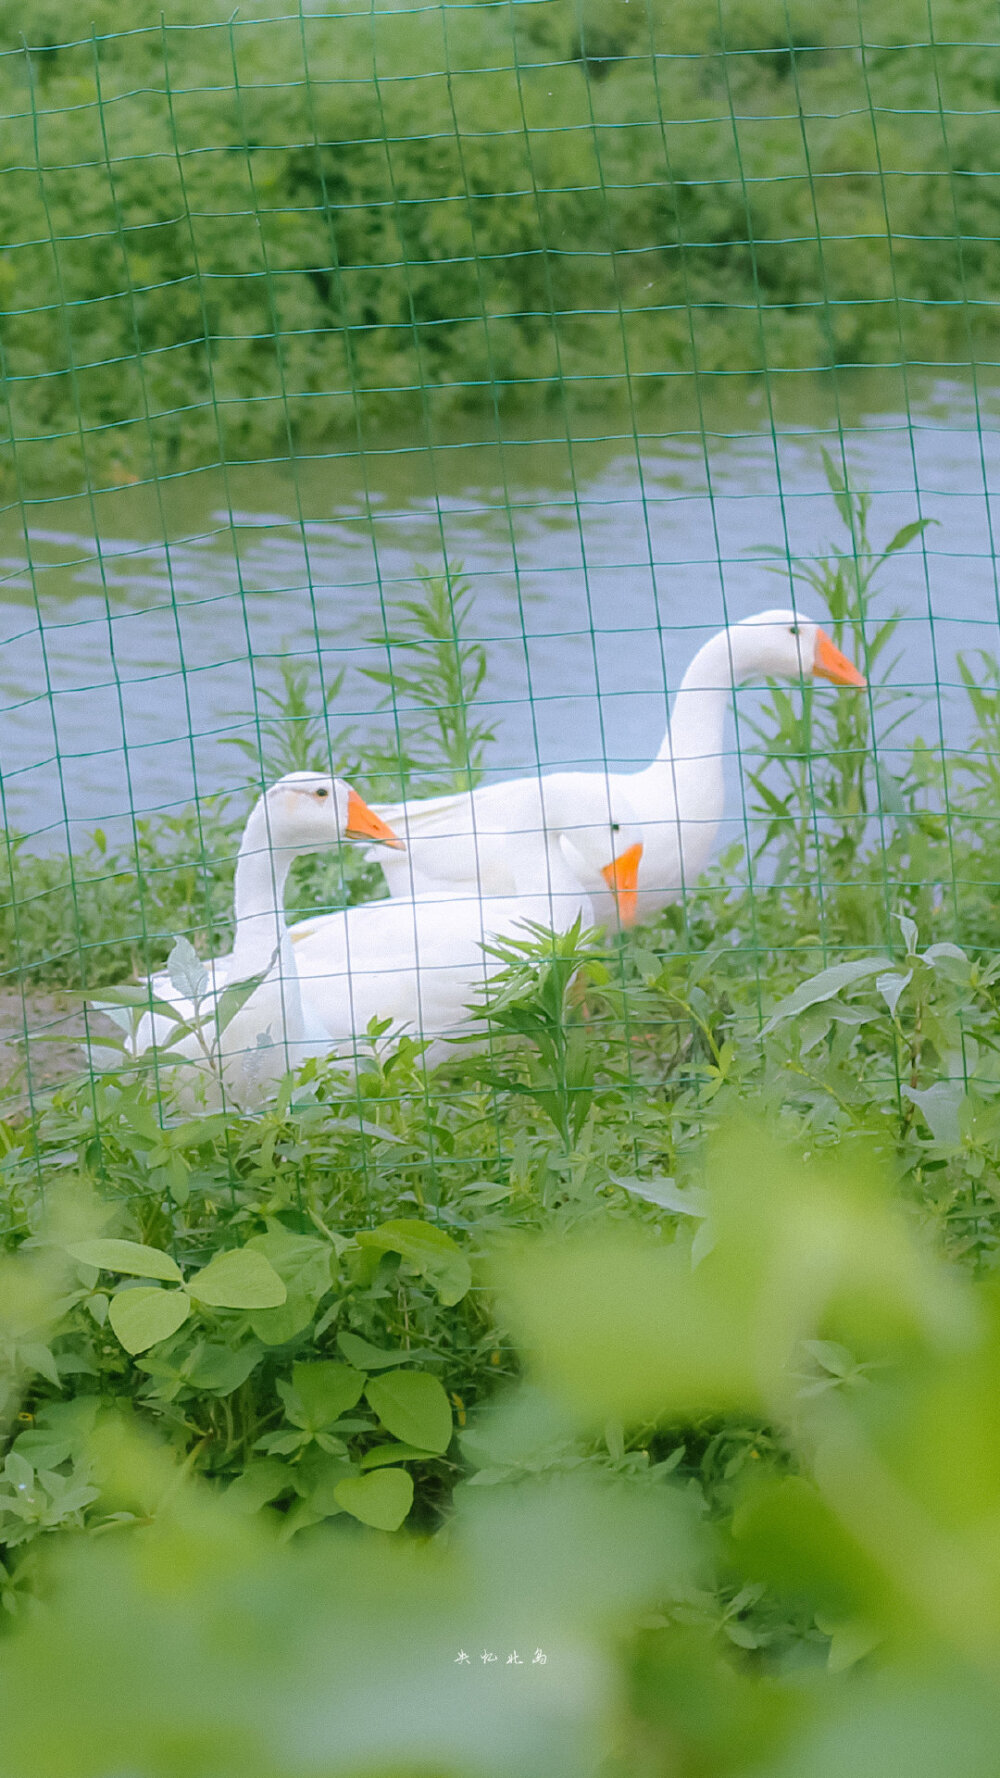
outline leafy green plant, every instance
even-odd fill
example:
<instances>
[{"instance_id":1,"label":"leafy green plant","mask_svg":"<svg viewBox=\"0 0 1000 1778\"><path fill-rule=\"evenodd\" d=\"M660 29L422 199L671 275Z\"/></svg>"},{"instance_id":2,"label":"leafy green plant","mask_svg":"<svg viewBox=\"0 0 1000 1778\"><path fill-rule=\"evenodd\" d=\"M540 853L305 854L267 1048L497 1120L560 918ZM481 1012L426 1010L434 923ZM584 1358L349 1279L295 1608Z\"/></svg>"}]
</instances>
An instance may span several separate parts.
<instances>
[{"instance_id":1,"label":"leafy green plant","mask_svg":"<svg viewBox=\"0 0 1000 1778\"><path fill-rule=\"evenodd\" d=\"M251 765L250 782L256 792L292 771L321 771L350 778L355 775L357 762L352 741L354 725L331 728L330 713L340 700L345 672L337 671L321 695L315 687L311 667L286 656L279 659L280 689L261 687L256 695L263 708L253 715L244 715L242 721L253 724L255 736L233 735L222 737L222 744L237 748Z\"/></svg>"},{"instance_id":2,"label":"leafy green plant","mask_svg":"<svg viewBox=\"0 0 1000 1778\"><path fill-rule=\"evenodd\" d=\"M795 4L769 15L750 0L731 0L725 20L691 0L658 9L636 0L586 0L563 11L532 5L504 15L477 8L445 30L434 11L367 18L345 10L264 18L255 7L234 15L201 0L177 0L166 23L151 0L137 0L125 31L113 0L94 0L76 41L57 0L8 0L0 32L0 98L8 121L0 195L0 236L16 246L5 268L5 370L11 414L1 465L8 491L113 486L215 465L328 453L332 481L360 418L399 438L478 409L485 416L567 398L608 414L620 398L662 400L664 376L691 373L690 312L697 310L697 369L756 377L767 367L898 362L953 362L990 355L976 331L991 296L996 232L989 183L955 181L952 169L981 165L984 122L995 104L990 57L974 52L993 27L985 0L939 0L931 39L924 0L869 0L863 32ZM903 171L887 192L891 229L877 206L858 228L858 193L872 182L871 117L877 117L882 165ZM796 130L756 119L816 117L823 192L819 215ZM327 128L323 94L329 67L340 70L336 135ZM377 105L394 148L390 163L370 124ZM214 326L217 280L225 280L227 326ZM52 280L56 255L59 283L52 303L33 300Z\"/></svg>"},{"instance_id":3,"label":"leafy green plant","mask_svg":"<svg viewBox=\"0 0 1000 1778\"><path fill-rule=\"evenodd\" d=\"M369 758L368 778L384 787L380 793L386 801L404 797L419 785L420 794L473 788L482 778L486 746L495 738L495 727L475 718L473 710L487 673L487 656L481 643L469 640L465 633L471 616L472 589L458 567L453 577L421 573L419 597L393 601L384 632L370 639L388 651L388 667L363 669L367 678L387 689L380 708L392 711L398 737L396 746Z\"/></svg>"},{"instance_id":4,"label":"leafy green plant","mask_svg":"<svg viewBox=\"0 0 1000 1778\"><path fill-rule=\"evenodd\" d=\"M600 959L596 933L583 931L579 917L566 932L555 932L526 920L524 937L489 943L483 949L505 966L492 977L480 1011L494 1036L505 1033L527 1040L526 1082L493 1067L489 1077L503 1081L509 1091L526 1094L550 1121L568 1154L575 1147L593 1106L595 1055L588 1039L581 991L588 975L595 980L606 980L607 971Z\"/></svg>"},{"instance_id":5,"label":"leafy green plant","mask_svg":"<svg viewBox=\"0 0 1000 1778\"><path fill-rule=\"evenodd\" d=\"M824 468L838 514L850 538L848 546L834 545L825 559L795 562L792 579L804 582L815 594L836 645L864 668L869 687L867 695L819 699L811 682L796 694L777 688L770 692L759 718L745 715L741 719L762 744L767 764L747 776L759 799L755 813L765 819L754 857L757 864L767 855L769 869L780 880L792 880L802 899L801 918L815 924L827 885L851 882L859 873L861 849L873 817L888 822L906 809L902 789L879 755L906 715L913 697L892 683L899 659L888 654L901 619L898 612L880 618L872 612L880 573L890 558L916 540L935 519L919 519L902 526L880 550L869 536L870 494L848 487L827 451L822 452Z\"/></svg>"}]
</instances>

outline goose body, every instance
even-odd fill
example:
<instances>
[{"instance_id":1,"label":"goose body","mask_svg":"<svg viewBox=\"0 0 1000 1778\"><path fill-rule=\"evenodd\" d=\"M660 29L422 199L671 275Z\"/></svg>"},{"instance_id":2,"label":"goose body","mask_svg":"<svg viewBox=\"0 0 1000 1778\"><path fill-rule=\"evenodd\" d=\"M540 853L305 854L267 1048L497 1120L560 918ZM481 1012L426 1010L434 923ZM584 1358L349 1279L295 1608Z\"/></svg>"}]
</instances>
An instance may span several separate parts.
<instances>
[{"instance_id":1,"label":"goose body","mask_svg":"<svg viewBox=\"0 0 1000 1778\"><path fill-rule=\"evenodd\" d=\"M255 1102L270 1083L324 1047L324 1031L301 996L291 941L283 912L284 889L292 861L298 855L352 839L398 846L400 842L349 786L324 774L304 772L286 775L260 798L246 823L237 860L234 895L236 924L233 952L204 964L204 980L196 1001L180 991L166 972L149 979L150 998L168 1003L186 1024L199 1024L199 1030L178 1035L178 1023L165 1012L149 1011L140 1020L131 1046L136 1055L154 1047L161 1051L164 1066L174 1060L198 1064L210 1083L220 1081L238 1103ZM261 978L234 1015L219 1030L215 1018L224 988Z\"/></svg>"},{"instance_id":2,"label":"goose body","mask_svg":"<svg viewBox=\"0 0 1000 1778\"><path fill-rule=\"evenodd\" d=\"M605 860L599 880L628 923L633 917L641 847L622 798L612 824L607 807L566 774L563 781L550 780L544 799L549 825L543 833L498 828L484 839L494 863L493 888L489 892L473 881L428 888L418 879L418 892L300 921L290 929L303 1004L325 1029L328 1049L337 1056L355 1057L372 1019L391 1020L394 1033L402 1029L428 1043L425 1059L431 1066L452 1053L448 1039L479 1028L468 1008L501 964L488 951L492 941L523 934L525 921L563 932L579 919L585 927L594 924L593 902L569 860L564 825L585 814L593 830L595 847ZM524 820L524 806L509 798L505 814Z\"/></svg>"},{"instance_id":3,"label":"goose body","mask_svg":"<svg viewBox=\"0 0 1000 1778\"><path fill-rule=\"evenodd\" d=\"M485 896L509 892L519 834L544 833L548 826L546 786L570 776L585 788L591 806L631 808L643 849L638 894L638 918L649 917L690 889L708 864L724 810L724 733L729 700L735 685L772 678L796 680L819 675L842 685L864 686L865 680L818 625L789 610L771 610L718 632L699 650L685 673L659 753L649 766L636 773L542 774L536 779L501 782L456 795L376 807L406 842L406 852L395 859L380 859L392 897L412 895L414 887L439 892L478 887ZM588 896L598 923L615 925L618 909L601 875L600 828L586 818L582 801L575 819L570 807L560 839L563 860Z\"/></svg>"}]
</instances>

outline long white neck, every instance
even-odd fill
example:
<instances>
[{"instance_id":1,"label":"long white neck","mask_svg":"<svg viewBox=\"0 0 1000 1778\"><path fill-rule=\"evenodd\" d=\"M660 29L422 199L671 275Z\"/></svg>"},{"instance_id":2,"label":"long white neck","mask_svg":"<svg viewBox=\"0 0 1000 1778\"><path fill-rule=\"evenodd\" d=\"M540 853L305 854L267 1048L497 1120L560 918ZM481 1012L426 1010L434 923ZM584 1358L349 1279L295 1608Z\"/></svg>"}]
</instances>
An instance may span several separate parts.
<instances>
[{"instance_id":1,"label":"long white neck","mask_svg":"<svg viewBox=\"0 0 1000 1778\"><path fill-rule=\"evenodd\" d=\"M733 685L740 675L734 672L730 650L730 631L723 630L708 640L698 652L688 667L674 702L669 728L657 756L657 762L699 760L721 756L725 720Z\"/></svg>"},{"instance_id":2,"label":"long white neck","mask_svg":"<svg viewBox=\"0 0 1000 1778\"><path fill-rule=\"evenodd\" d=\"M244 833L237 862L235 888L236 933L228 978L232 984L258 974L265 977L220 1035L227 1083L238 1099L244 1092L256 1097L263 1079L276 1079L303 1059L293 1046L301 1040L304 1028L301 994L293 946L287 931L283 906L284 892L294 852L289 848L272 849L263 802L252 813ZM271 1041L261 1052L258 1040L265 1033Z\"/></svg>"},{"instance_id":3,"label":"long white neck","mask_svg":"<svg viewBox=\"0 0 1000 1778\"><path fill-rule=\"evenodd\" d=\"M236 927L230 979L237 980L266 971L281 949L285 931L284 894L291 862L295 854L287 848L272 849L264 803L256 805L246 825L237 860L234 891Z\"/></svg>"},{"instance_id":4,"label":"long white neck","mask_svg":"<svg viewBox=\"0 0 1000 1778\"><path fill-rule=\"evenodd\" d=\"M673 897L678 885L694 881L708 862L725 805L724 738L726 717L735 678L730 655L730 631L721 631L704 644L690 664L675 699L668 729L654 762L629 779L629 791L638 805L656 811L654 822L646 824L644 867L646 879L660 896L653 906Z\"/></svg>"}]
</instances>

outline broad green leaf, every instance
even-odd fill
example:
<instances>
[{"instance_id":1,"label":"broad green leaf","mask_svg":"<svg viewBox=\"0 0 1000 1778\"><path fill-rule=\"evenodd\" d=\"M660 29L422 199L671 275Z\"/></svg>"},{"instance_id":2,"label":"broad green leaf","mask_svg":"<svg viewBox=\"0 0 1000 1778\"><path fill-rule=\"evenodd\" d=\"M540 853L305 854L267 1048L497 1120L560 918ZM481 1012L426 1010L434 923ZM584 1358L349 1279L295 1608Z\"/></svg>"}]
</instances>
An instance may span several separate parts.
<instances>
[{"instance_id":1,"label":"broad green leaf","mask_svg":"<svg viewBox=\"0 0 1000 1778\"><path fill-rule=\"evenodd\" d=\"M331 1425L360 1400L365 1381L364 1375L350 1366L333 1360L295 1363L292 1368L292 1387L302 1410L300 1424L310 1431L319 1431Z\"/></svg>"},{"instance_id":2,"label":"broad green leaf","mask_svg":"<svg viewBox=\"0 0 1000 1778\"><path fill-rule=\"evenodd\" d=\"M336 1254L329 1243L314 1236L295 1234L282 1230L274 1230L253 1237L245 1244L249 1250L262 1253L285 1283L289 1293L311 1298L315 1305L330 1288L333 1278L332 1265Z\"/></svg>"},{"instance_id":3,"label":"broad green leaf","mask_svg":"<svg viewBox=\"0 0 1000 1778\"><path fill-rule=\"evenodd\" d=\"M255 1340L246 1345L235 1349L221 1344L210 1344L203 1347L195 1364L187 1373L188 1381L192 1386L220 1397L228 1396L248 1378L264 1356L263 1349Z\"/></svg>"},{"instance_id":4,"label":"broad green leaf","mask_svg":"<svg viewBox=\"0 0 1000 1778\"><path fill-rule=\"evenodd\" d=\"M186 1321L191 1309L191 1301L185 1291L138 1287L119 1291L111 1300L108 1318L115 1333L123 1347L133 1355L140 1353L172 1335Z\"/></svg>"},{"instance_id":5,"label":"broad green leaf","mask_svg":"<svg viewBox=\"0 0 1000 1778\"><path fill-rule=\"evenodd\" d=\"M329 1243L316 1237L296 1234L280 1229L253 1237L246 1245L249 1250L262 1253L285 1283L288 1295L285 1304L274 1308L257 1310L250 1318L256 1336L268 1345L281 1345L294 1338L309 1326L317 1305L331 1288L335 1255Z\"/></svg>"},{"instance_id":6,"label":"broad green leaf","mask_svg":"<svg viewBox=\"0 0 1000 1778\"><path fill-rule=\"evenodd\" d=\"M336 1490L341 1482L357 1474L356 1467L344 1457L327 1454L315 1445L305 1452L293 1471L297 1493L306 1501L318 1517L333 1516L344 1510L336 1498Z\"/></svg>"},{"instance_id":7,"label":"broad green leaf","mask_svg":"<svg viewBox=\"0 0 1000 1778\"><path fill-rule=\"evenodd\" d=\"M916 953L918 938L918 928L916 922L907 915L897 914L897 919L901 929L908 956Z\"/></svg>"},{"instance_id":8,"label":"broad green leaf","mask_svg":"<svg viewBox=\"0 0 1000 1778\"><path fill-rule=\"evenodd\" d=\"M912 969L904 973L896 971L887 971L877 976L875 983L876 989L888 1007L890 1014L894 1016L900 997L912 978L913 973Z\"/></svg>"},{"instance_id":9,"label":"broad green leaf","mask_svg":"<svg viewBox=\"0 0 1000 1778\"><path fill-rule=\"evenodd\" d=\"M53 1354L48 1346L43 1341L23 1341L18 1344L17 1351L18 1361L43 1376L57 1388L61 1387L59 1370Z\"/></svg>"},{"instance_id":10,"label":"broad green leaf","mask_svg":"<svg viewBox=\"0 0 1000 1778\"><path fill-rule=\"evenodd\" d=\"M385 1466L412 1460L429 1459L439 1454L428 1450L408 1444L396 1442L377 1446L371 1449L362 1457L360 1466L363 1473Z\"/></svg>"},{"instance_id":11,"label":"broad green leaf","mask_svg":"<svg viewBox=\"0 0 1000 1778\"><path fill-rule=\"evenodd\" d=\"M426 1372L396 1371L369 1379L365 1387L365 1397L386 1429L400 1440L433 1452L444 1453L452 1435L452 1412L447 1396L440 1382Z\"/></svg>"},{"instance_id":12,"label":"broad green leaf","mask_svg":"<svg viewBox=\"0 0 1000 1778\"><path fill-rule=\"evenodd\" d=\"M89 1003L96 1010L111 1016L110 1006L132 1007L145 1012L152 1011L175 1022L184 1022L184 1016L172 1002L164 1000L154 994L148 984L126 985L102 988L101 992L105 999L100 1002Z\"/></svg>"},{"instance_id":13,"label":"broad green leaf","mask_svg":"<svg viewBox=\"0 0 1000 1778\"><path fill-rule=\"evenodd\" d=\"M285 1302L287 1294L285 1284L263 1254L248 1247L229 1250L217 1255L210 1263L188 1281L188 1289L196 1300L215 1307L255 1309L275 1307Z\"/></svg>"},{"instance_id":14,"label":"broad green leaf","mask_svg":"<svg viewBox=\"0 0 1000 1778\"><path fill-rule=\"evenodd\" d=\"M167 973L172 986L185 999L196 1002L201 999L209 988L209 976L204 963L195 951L189 940L183 935L177 938L167 961Z\"/></svg>"},{"instance_id":15,"label":"broad green leaf","mask_svg":"<svg viewBox=\"0 0 1000 1778\"><path fill-rule=\"evenodd\" d=\"M64 1248L70 1257L82 1263L103 1269L175 1283L183 1282L183 1273L169 1254L140 1243L122 1239L96 1239L72 1244Z\"/></svg>"},{"instance_id":16,"label":"broad green leaf","mask_svg":"<svg viewBox=\"0 0 1000 1778\"><path fill-rule=\"evenodd\" d=\"M884 957L854 960L834 965L801 983L792 993L777 1004L770 1018L761 1030L760 1038L767 1036L781 1023L809 1007L832 998L845 988L891 967L890 959Z\"/></svg>"},{"instance_id":17,"label":"broad green leaf","mask_svg":"<svg viewBox=\"0 0 1000 1778\"><path fill-rule=\"evenodd\" d=\"M902 1095L918 1107L935 1141L948 1146L956 1146L961 1142L960 1111L965 1096L962 1084L956 1081L937 1081L925 1090L915 1089L905 1085L900 1088Z\"/></svg>"},{"instance_id":18,"label":"broad green leaf","mask_svg":"<svg viewBox=\"0 0 1000 1778\"><path fill-rule=\"evenodd\" d=\"M71 1455L82 1456L86 1451L98 1417L105 1404L98 1395L79 1395L68 1401L52 1401L39 1403L35 1413L35 1425L17 1436L14 1448L33 1463L36 1470L53 1469Z\"/></svg>"},{"instance_id":19,"label":"broad green leaf","mask_svg":"<svg viewBox=\"0 0 1000 1778\"><path fill-rule=\"evenodd\" d=\"M953 963L961 966L961 971L951 971L953 978L969 968L969 956L960 947L944 940L927 947L923 954L923 961L936 968L942 963Z\"/></svg>"},{"instance_id":20,"label":"broad green leaf","mask_svg":"<svg viewBox=\"0 0 1000 1778\"><path fill-rule=\"evenodd\" d=\"M340 1507L363 1523L381 1530L394 1531L403 1523L413 1503L413 1480L406 1471L398 1468L385 1468L362 1476L346 1478L335 1488L334 1498Z\"/></svg>"},{"instance_id":21,"label":"broad green leaf","mask_svg":"<svg viewBox=\"0 0 1000 1778\"><path fill-rule=\"evenodd\" d=\"M377 1347L361 1337L346 1331L337 1335L337 1344L343 1355L353 1367L365 1371L377 1371L400 1365L407 1362L419 1361L428 1355L419 1349L407 1350L388 1350Z\"/></svg>"},{"instance_id":22,"label":"broad green leaf","mask_svg":"<svg viewBox=\"0 0 1000 1778\"><path fill-rule=\"evenodd\" d=\"M398 1219L383 1224L371 1231L360 1231L356 1238L360 1246L375 1250L396 1252L434 1287L443 1305L450 1306L461 1300L471 1286L471 1273L467 1259L450 1235L433 1225L416 1220Z\"/></svg>"},{"instance_id":23,"label":"broad green leaf","mask_svg":"<svg viewBox=\"0 0 1000 1778\"><path fill-rule=\"evenodd\" d=\"M310 1298L290 1291L285 1303L270 1309L257 1309L250 1314L250 1323L254 1333L265 1345L274 1346L282 1345L295 1338L311 1324L315 1313L315 1306Z\"/></svg>"}]
</instances>

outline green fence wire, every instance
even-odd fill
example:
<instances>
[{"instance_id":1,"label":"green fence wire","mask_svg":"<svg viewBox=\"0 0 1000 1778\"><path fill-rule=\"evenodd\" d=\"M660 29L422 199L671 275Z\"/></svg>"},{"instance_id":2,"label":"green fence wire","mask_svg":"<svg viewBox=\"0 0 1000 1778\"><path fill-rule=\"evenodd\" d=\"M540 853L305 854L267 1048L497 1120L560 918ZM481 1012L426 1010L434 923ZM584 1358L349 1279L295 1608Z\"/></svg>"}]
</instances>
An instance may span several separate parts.
<instances>
[{"instance_id":1,"label":"green fence wire","mask_svg":"<svg viewBox=\"0 0 1000 1778\"><path fill-rule=\"evenodd\" d=\"M730 1068L729 1027L758 1031L785 991L822 964L898 945L901 913L927 938L990 950L994 940L998 597L993 540L997 228L995 18L983 4L882 0L822 16L814 5L637 0L234 11L193 0L167 8L94 6L89 32L66 42L65 8L8 4L0 31L3 146L2 704L4 1074L13 1129L82 1063L83 999L160 967L180 934L208 955L229 948L233 856L254 785L297 765L341 768L374 798L571 765L648 764L687 662L709 634L761 607L792 605L824 622L870 675L871 693L742 693L726 739L727 815L709 873L613 958L612 989L590 980L633 1098L626 1147L649 1154L644 1108L653 1089L697 1096ZM291 900L300 911L379 893L378 873L353 860L302 867ZM511 1122L502 1064L481 1110L515 1175L528 1150ZM426 1113L433 1173L455 1149L454 1133L433 1127L450 1090L415 1070L409 1086ZM949 1070L965 1080L970 1056L956 1025Z\"/></svg>"}]
</instances>

